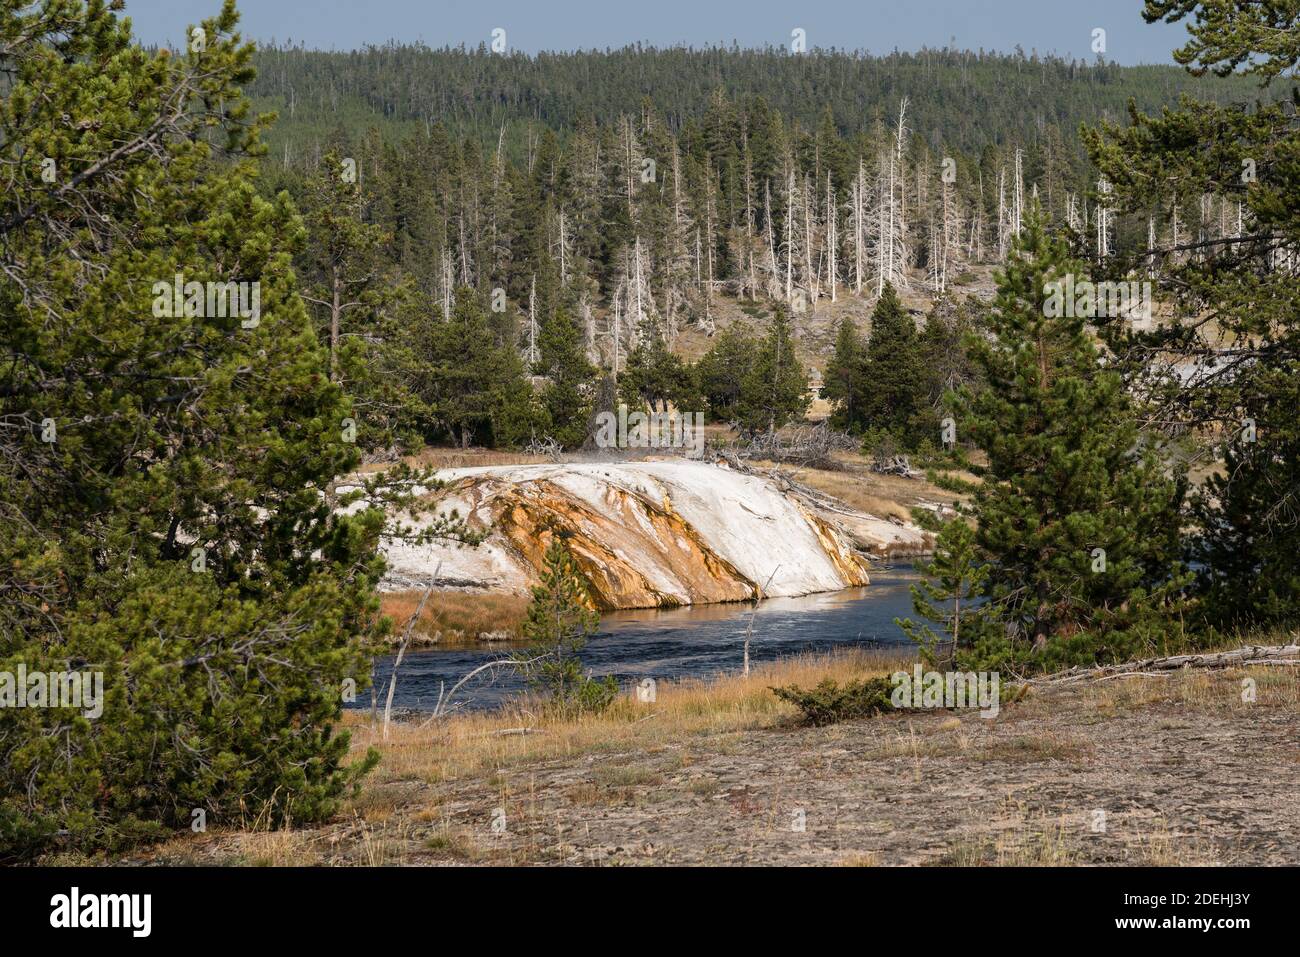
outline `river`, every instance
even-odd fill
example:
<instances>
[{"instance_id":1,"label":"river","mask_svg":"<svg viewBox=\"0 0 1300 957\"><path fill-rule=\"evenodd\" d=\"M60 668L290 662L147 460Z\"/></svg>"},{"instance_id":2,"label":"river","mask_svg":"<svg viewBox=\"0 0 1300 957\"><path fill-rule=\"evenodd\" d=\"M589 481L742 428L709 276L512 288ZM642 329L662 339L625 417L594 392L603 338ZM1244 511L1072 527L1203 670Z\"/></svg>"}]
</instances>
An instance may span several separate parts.
<instances>
[{"instance_id":1,"label":"river","mask_svg":"<svg viewBox=\"0 0 1300 957\"><path fill-rule=\"evenodd\" d=\"M919 578L911 564L900 563L872 570L870 586L795 598L773 598L757 604L735 603L614 612L604 616L582 653L584 669L597 676L612 674L626 687L646 677L661 681L739 671L742 665L744 637L752 614L755 619L750 661L764 662L797 655L857 647L895 646L909 644L893 619L912 615L909 586ZM490 646L409 651L403 660L393 701L395 709L431 710L438 700L440 684L448 689L475 668L506 653L504 646ZM461 689L456 698L462 709L492 708L524 689L521 680L509 668L489 670ZM390 655L377 661L375 687L382 708L393 660ZM369 707L369 695L360 696L355 707Z\"/></svg>"}]
</instances>

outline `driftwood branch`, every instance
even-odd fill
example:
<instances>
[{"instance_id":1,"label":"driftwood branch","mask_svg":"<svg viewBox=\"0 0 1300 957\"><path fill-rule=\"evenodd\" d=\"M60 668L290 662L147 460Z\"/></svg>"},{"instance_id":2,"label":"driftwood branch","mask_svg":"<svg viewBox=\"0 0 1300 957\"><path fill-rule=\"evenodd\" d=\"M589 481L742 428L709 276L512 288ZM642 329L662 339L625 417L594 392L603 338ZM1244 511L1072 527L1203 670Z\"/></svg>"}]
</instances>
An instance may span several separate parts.
<instances>
[{"instance_id":1,"label":"driftwood branch","mask_svg":"<svg viewBox=\"0 0 1300 957\"><path fill-rule=\"evenodd\" d=\"M532 727L522 726L502 729L491 732L484 736L521 736L531 734L545 734L545 730Z\"/></svg>"},{"instance_id":2,"label":"driftwood branch","mask_svg":"<svg viewBox=\"0 0 1300 957\"><path fill-rule=\"evenodd\" d=\"M1058 685L1087 680L1095 680L1124 676L1152 676L1168 674L1181 669L1196 668L1212 669L1261 665L1300 665L1300 643L1274 646L1247 646L1229 651L1201 654L1188 654L1148 659L1117 665L1083 668L1077 667L1038 679L1025 679L1024 684Z\"/></svg>"},{"instance_id":3,"label":"driftwood branch","mask_svg":"<svg viewBox=\"0 0 1300 957\"><path fill-rule=\"evenodd\" d=\"M535 662L543 660L546 656L540 656L521 661L514 658L502 658L489 661L473 669L465 675L444 695L440 692L438 703L430 717L420 724L421 729L441 717L445 716L449 709L451 699L460 688L479 674L490 669L498 667L512 667L523 669Z\"/></svg>"},{"instance_id":4,"label":"driftwood branch","mask_svg":"<svg viewBox=\"0 0 1300 957\"><path fill-rule=\"evenodd\" d=\"M387 741L393 699L398 672L405 653L413 635L414 628L433 589L433 584L426 589L417 608L406 624L402 642L394 661L390 677L385 706L382 738ZM435 581L440 570L441 562L439 562L434 575Z\"/></svg>"},{"instance_id":5,"label":"driftwood branch","mask_svg":"<svg viewBox=\"0 0 1300 957\"><path fill-rule=\"evenodd\" d=\"M856 450L859 443L850 435L832 429L823 421L815 425L799 426L784 432L766 432L755 435L746 444L731 451L734 459L760 459L803 466L835 470L843 467L834 457L837 452Z\"/></svg>"},{"instance_id":6,"label":"driftwood branch","mask_svg":"<svg viewBox=\"0 0 1300 957\"><path fill-rule=\"evenodd\" d=\"M530 455L543 456L557 462L564 451L560 443L552 437L546 436L541 438L533 437L523 450L525 454Z\"/></svg>"},{"instance_id":7,"label":"driftwood branch","mask_svg":"<svg viewBox=\"0 0 1300 957\"><path fill-rule=\"evenodd\" d=\"M875 473L901 476L914 479L921 478L925 473L911 466L908 456L901 454L880 454L873 456L870 466L870 470Z\"/></svg>"}]
</instances>

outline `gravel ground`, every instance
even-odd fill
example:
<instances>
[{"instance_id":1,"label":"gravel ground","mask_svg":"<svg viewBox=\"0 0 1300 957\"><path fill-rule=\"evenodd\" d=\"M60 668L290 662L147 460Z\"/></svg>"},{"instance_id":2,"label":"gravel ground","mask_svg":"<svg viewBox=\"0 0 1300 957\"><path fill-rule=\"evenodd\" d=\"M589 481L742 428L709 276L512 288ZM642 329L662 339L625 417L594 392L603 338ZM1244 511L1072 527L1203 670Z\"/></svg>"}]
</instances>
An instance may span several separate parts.
<instances>
[{"instance_id":1,"label":"gravel ground","mask_svg":"<svg viewBox=\"0 0 1300 957\"><path fill-rule=\"evenodd\" d=\"M1039 691L988 720L975 713L938 712L888 716L813 729L782 722L746 731L699 734L636 752L597 750L438 783L410 779L371 785L348 821L295 834L289 862L319 863L654 865L1193 864L1300 864L1300 732L1297 728L1297 672L1284 667L1253 670L1257 699L1242 702L1243 672L1194 673L1093 682ZM174 842L155 860L249 862L267 854L266 837L254 848L250 836L213 835L195 842Z\"/></svg>"}]
</instances>

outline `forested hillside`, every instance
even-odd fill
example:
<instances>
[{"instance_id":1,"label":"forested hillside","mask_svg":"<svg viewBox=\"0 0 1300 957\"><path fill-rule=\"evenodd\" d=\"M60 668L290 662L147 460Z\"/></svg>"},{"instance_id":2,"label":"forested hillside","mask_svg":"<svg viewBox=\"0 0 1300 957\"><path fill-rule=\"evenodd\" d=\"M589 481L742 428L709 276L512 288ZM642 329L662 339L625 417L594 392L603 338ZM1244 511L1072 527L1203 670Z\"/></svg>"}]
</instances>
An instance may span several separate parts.
<instances>
[{"instance_id":1,"label":"forested hillside","mask_svg":"<svg viewBox=\"0 0 1300 957\"><path fill-rule=\"evenodd\" d=\"M827 113L839 134L852 136L892 122L900 96L909 98L913 129L936 151L944 147L974 153L989 145L1031 144L1053 126L1064 132L1071 156L1081 158L1074 134L1080 124L1122 116L1131 97L1143 111L1173 104L1184 94L1215 102L1256 97L1256 87L1241 76L1225 82L1192 77L1176 66L1123 66L1046 56L949 49L872 55L830 49L795 55L784 49L626 47L604 51L493 54L486 47L433 49L417 44L395 43L346 52L315 51L293 46L262 47L253 58L259 72L248 93L280 111L280 122L268 141L305 148L321 129L341 125L355 132L373 125L395 133L442 124L457 134L474 134L484 146L494 146L502 124L508 125L507 148L516 160L525 150L527 123L568 134L586 117L604 125L640 111L648 98L673 131L708 120L716 92L735 102L760 97L793 128L816 129Z\"/></svg>"},{"instance_id":2,"label":"forested hillside","mask_svg":"<svg viewBox=\"0 0 1300 957\"><path fill-rule=\"evenodd\" d=\"M728 339L694 371L680 366L683 330L709 343L725 303L739 303L760 323L778 305L795 327L773 331L772 351L818 316L827 348L840 315L827 307L847 297L873 303L891 286L911 303L954 300L1005 258L1032 205L1074 237L1076 251L1100 262L1160 243L1236 235L1244 228L1240 189L1153 194L1142 212L1117 217L1078 137L1079 125L1122 115L1130 98L1141 108L1164 108L1189 90L1210 102L1274 98L1244 77L1201 80L1175 67L1122 67L1011 55L939 51L876 58L832 51L796 56L778 50L646 49L526 56L393 45L351 53L262 49L251 92L280 113L263 176L268 192L287 187L307 214L317 242L299 270L314 282L313 305L342 382L363 397L363 442L386 444L405 434L498 444L546 434L568 447L583 441L591 384L600 369L626 375L623 390L634 398L694 407L706 399L713 418L766 425L801 413L795 399L740 401L740 381L757 361L754 342ZM447 377L427 370L464 368L460 337L481 326L490 345L472 376L502 386L449 403ZM521 382L528 372L546 377L550 391L541 416ZM444 326L427 327L432 315L457 315L464 325L436 352ZM919 388L934 400L955 380L951 374ZM955 327L940 353L958 353Z\"/></svg>"}]
</instances>

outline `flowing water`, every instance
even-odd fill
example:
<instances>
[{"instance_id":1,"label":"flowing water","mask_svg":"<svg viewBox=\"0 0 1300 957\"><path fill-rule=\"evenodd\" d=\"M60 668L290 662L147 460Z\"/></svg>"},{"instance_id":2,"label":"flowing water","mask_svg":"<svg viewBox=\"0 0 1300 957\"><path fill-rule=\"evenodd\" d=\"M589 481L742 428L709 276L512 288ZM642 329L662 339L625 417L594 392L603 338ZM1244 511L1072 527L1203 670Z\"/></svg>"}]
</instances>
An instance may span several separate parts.
<instances>
[{"instance_id":1,"label":"flowing water","mask_svg":"<svg viewBox=\"0 0 1300 957\"><path fill-rule=\"evenodd\" d=\"M613 674L625 687L648 677L661 681L739 671L742 665L744 636L754 616L751 662L765 662L796 655L859 647L876 648L908 644L893 619L912 615L909 586L919 578L911 564L873 568L870 586L795 598L773 598L756 604L736 603L690 606L682 608L621 611L605 615L581 655L585 670L596 676ZM393 701L395 709L432 710L438 699L440 685L448 689L476 667L508 653L504 646L408 651L402 664ZM485 671L458 692L455 700L465 709L491 708L523 690L523 682L509 668ZM377 661L375 679L376 694L382 709L393 658L389 656ZM370 707L366 697L355 706Z\"/></svg>"}]
</instances>

